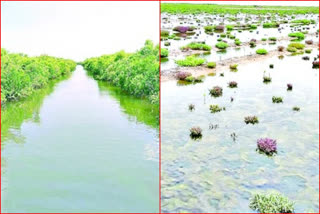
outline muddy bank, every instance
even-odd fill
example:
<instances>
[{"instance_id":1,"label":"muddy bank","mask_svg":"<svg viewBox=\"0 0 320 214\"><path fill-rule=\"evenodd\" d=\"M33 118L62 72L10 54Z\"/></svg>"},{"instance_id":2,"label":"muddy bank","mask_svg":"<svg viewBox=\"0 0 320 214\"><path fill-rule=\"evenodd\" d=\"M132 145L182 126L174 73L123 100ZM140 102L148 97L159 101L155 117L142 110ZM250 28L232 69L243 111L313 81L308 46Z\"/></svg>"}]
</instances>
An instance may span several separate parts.
<instances>
[{"instance_id":1,"label":"muddy bank","mask_svg":"<svg viewBox=\"0 0 320 214\"><path fill-rule=\"evenodd\" d=\"M281 52L277 50L272 50L274 51L269 51L267 55L260 55L256 54L239 57L223 60L216 62L216 68L214 69L207 68L206 65L199 66L195 67L179 67L161 72L161 82L163 82L171 80L175 80L175 77L176 73L181 72L179 71L189 72L195 77L203 75L207 75L211 73L216 73L216 74L225 72L226 71L230 70L229 66L232 64L246 65L246 64L258 61L262 61L275 56L288 56L292 55L292 53L287 51L283 51ZM306 45L305 49L311 49L309 48L315 49L312 51L317 51L317 48L319 48L319 42L317 42L312 45ZM199 52L199 51L192 51L192 54L200 53ZM181 52L180 50L180 55L181 53L185 54L187 52ZM189 54L191 53L187 54L185 55L191 55ZM312 60L311 58L310 61Z\"/></svg>"}]
</instances>

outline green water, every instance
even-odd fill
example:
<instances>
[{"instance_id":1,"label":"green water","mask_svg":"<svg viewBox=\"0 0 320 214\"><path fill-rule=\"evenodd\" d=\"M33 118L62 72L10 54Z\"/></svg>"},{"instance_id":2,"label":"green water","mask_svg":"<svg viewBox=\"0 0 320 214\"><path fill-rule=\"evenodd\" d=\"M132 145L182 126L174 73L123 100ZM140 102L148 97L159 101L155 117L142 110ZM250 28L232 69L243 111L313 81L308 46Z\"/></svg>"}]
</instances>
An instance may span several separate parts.
<instances>
[{"instance_id":1,"label":"green water","mask_svg":"<svg viewBox=\"0 0 320 214\"><path fill-rule=\"evenodd\" d=\"M159 199L158 125L158 109L143 99L134 98L105 83L96 81L89 77L83 69L78 66L75 72L68 78L59 82L53 83L46 88L38 91L28 99L18 102L9 104L1 110L1 130L2 144L1 159L2 169L1 202L2 212L157 212Z\"/></svg>"},{"instance_id":2,"label":"green water","mask_svg":"<svg viewBox=\"0 0 320 214\"><path fill-rule=\"evenodd\" d=\"M195 213L204 212L254 212L249 207L249 200L255 192L279 191L295 202L295 212L318 212L319 206L319 69L312 69L311 61L303 61L300 56L285 57L282 61L275 57L263 61L250 63L246 65L239 65L238 72L225 71L224 78L218 75L205 78L203 83L184 85L179 84L175 81L164 82L161 86L161 163L162 167L161 196L162 212L191 212ZM278 154L272 158L256 152L256 139L269 137L277 140L278 148ZM200 126L204 132L201 140L192 140L189 136L189 129L194 126ZM209 97L209 89L217 85L223 87L223 96L218 98ZM243 117L255 115L259 117L259 124L253 125L246 125ZM227 110L214 114L210 113L209 105L217 104ZM272 104L272 96L283 96L284 104ZM263 71L272 76L272 81L269 85L263 83ZM227 88L229 81L238 81L238 88ZM191 112L187 108L190 103L195 104L195 110ZM293 83L293 91L287 91L287 83ZM300 112L295 112L291 109L294 105L301 108ZM318 54L318 50L314 48L311 59ZM215 129L210 129L210 124L219 126ZM237 136L234 142L231 136L233 132ZM274 69L269 69L270 63L274 64ZM231 97L235 98L233 102L229 102Z\"/></svg>"}]
</instances>

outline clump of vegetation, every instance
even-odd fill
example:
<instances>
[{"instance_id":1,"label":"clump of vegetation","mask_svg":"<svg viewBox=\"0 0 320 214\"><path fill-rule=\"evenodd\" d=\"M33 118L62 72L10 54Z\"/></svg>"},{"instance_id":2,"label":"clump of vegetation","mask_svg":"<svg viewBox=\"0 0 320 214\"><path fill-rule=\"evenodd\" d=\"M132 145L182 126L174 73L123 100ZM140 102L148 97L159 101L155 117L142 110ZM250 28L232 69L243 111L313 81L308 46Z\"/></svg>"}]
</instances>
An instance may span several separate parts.
<instances>
[{"instance_id":1,"label":"clump of vegetation","mask_svg":"<svg viewBox=\"0 0 320 214\"><path fill-rule=\"evenodd\" d=\"M197 57L192 55L193 56L188 56L184 59L178 60L176 60L176 62L179 66L188 67L193 67L202 65L205 61L205 59Z\"/></svg>"},{"instance_id":2,"label":"clump of vegetation","mask_svg":"<svg viewBox=\"0 0 320 214\"><path fill-rule=\"evenodd\" d=\"M161 58L165 58L168 57L169 53L168 49L164 48L161 48Z\"/></svg>"},{"instance_id":3,"label":"clump of vegetation","mask_svg":"<svg viewBox=\"0 0 320 214\"><path fill-rule=\"evenodd\" d=\"M222 88L218 86L214 86L213 88L209 90L210 95L214 97L217 97L222 96L223 92L223 89Z\"/></svg>"},{"instance_id":4,"label":"clump of vegetation","mask_svg":"<svg viewBox=\"0 0 320 214\"><path fill-rule=\"evenodd\" d=\"M294 48L295 48L299 50L304 49L305 45L301 43L291 43L288 45L288 49L289 47Z\"/></svg>"},{"instance_id":5,"label":"clump of vegetation","mask_svg":"<svg viewBox=\"0 0 320 214\"><path fill-rule=\"evenodd\" d=\"M264 41L267 41L267 38L263 38L260 40Z\"/></svg>"},{"instance_id":6,"label":"clump of vegetation","mask_svg":"<svg viewBox=\"0 0 320 214\"><path fill-rule=\"evenodd\" d=\"M310 54L312 51L312 49L307 49L306 48L305 53Z\"/></svg>"},{"instance_id":7,"label":"clump of vegetation","mask_svg":"<svg viewBox=\"0 0 320 214\"><path fill-rule=\"evenodd\" d=\"M319 68L319 61L313 61L312 66L313 64L313 68Z\"/></svg>"},{"instance_id":8,"label":"clump of vegetation","mask_svg":"<svg viewBox=\"0 0 320 214\"><path fill-rule=\"evenodd\" d=\"M1 50L1 103L3 104L9 101L18 100L28 96L38 89L45 87L50 81L69 74L74 71L76 67L75 61L59 58L43 55L36 57L29 57L24 54L16 54L7 52L3 47Z\"/></svg>"},{"instance_id":9,"label":"clump of vegetation","mask_svg":"<svg viewBox=\"0 0 320 214\"><path fill-rule=\"evenodd\" d=\"M228 83L228 86L231 88L237 88L238 83L236 81L232 81Z\"/></svg>"},{"instance_id":10,"label":"clump of vegetation","mask_svg":"<svg viewBox=\"0 0 320 214\"><path fill-rule=\"evenodd\" d=\"M176 74L176 78L179 80L184 80L188 77L191 76L191 73L187 72L179 72Z\"/></svg>"},{"instance_id":11,"label":"clump of vegetation","mask_svg":"<svg viewBox=\"0 0 320 214\"><path fill-rule=\"evenodd\" d=\"M282 97L278 97L274 96L272 98L272 102L275 103L282 103L283 102L283 98Z\"/></svg>"},{"instance_id":12,"label":"clump of vegetation","mask_svg":"<svg viewBox=\"0 0 320 214\"><path fill-rule=\"evenodd\" d=\"M193 111L195 109L195 105L193 104L189 104L188 108L189 108L190 111Z\"/></svg>"},{"instance_id":13,"label":"clump of vegetation","mask_svg":"<svg viewBox=\"0 0 320 214\"><path fill-rule=\"evenodd\" d=\"M190 130L190 137L194 139L198 139L202 137L202 129L199 127L192 127Z\"/></svg>"},{"instance_id":14,"label":"clump of vegetation","mask_svg":"<svg viewBox=\"0 0 320 214\"><path fill-rule=\"evenodd\" d=\"M287 86L287 90L290 91L294 88L293 87L292 84L288 83Z\"/></svg>"},{"instance_id":15,"label":"clump of vegetation","mask_svg":"<svg viewBox=\"0 0 320 214\"><path fill-rule=\"evenodd\" d=\"M205 26L204 29L206 33L212 33L214 31L215 27L216 26L209 25L211 26Z\"/></svg>"},{"instance_id":16,"label":"clump of vegetation","mask_svg":"<svg viewBox=\"0 0 320 214\"><path fill-rule=\"evenodd\" d=\"M295 106L291 109L293 109L293 111L300 111L300 107Z\"/></svg>"},{"instance_id":17,"label":"clump of vegetation","mask_svg":"<svg viewBox=\"0 0 320 214\"><path fill-rule=\"evenodd\" d=\"M195 77L191 76L189 76L184 80L191 83L196 83L203 82L203 79L206 77L203 75Z\"/></svg>"},{"instance_id":18,"label":"clump of vegetation","mask_svg":"<svg viewBox=\"0 0 320 214\"><path fill-rule=\"evenodd\" d=\"M216 43L215 47L219 48L217 49L222 49L223 50L227 48L228 46L228 44L224 42L219 42L217 43Z\"/></svg>"},{"instance_id":19,"label":"clump of vegetation","mask_svg":"<svg viewBox=\"0 0 320 214\"><path fill-rule=\"evenodd\" d=\"M256 52L257 54L262 55L266 55L268 53L267 50L263 49L257 49Z\"/></svg>"},{"instance_id":20,"label":"clump of vegetation","mask_svg":"<svg viewBox=\"0 0 320 214\"><path fill-rule=\"evenodd\" d=\"M160 35L161 33L161 37L168 37L169 35L169 31L163 30L162 29Z\"/></svg>"},{"instance_id":21,"label":"clump of vegetation","mask_svg":"<svg viewBox=\"0 0 320 214\"><path fill-rule=\"evenodd\" d=\"M305 35L301 32L295 32L293 33L289 33L288 36L291 37L295 38L294 41L300 41L304 39L305 37Z\"/></svg>"},{"instance_id":22,"label":"clump of vegetation","mask_svg":"<svg viewBox=\"0 0 320 214\"><path fill-rule=\"evenodd\" d=\"M297 49L293 47L287 47L287 51L293 53L297 52Z\"/></svg>"},{"instance_id":23,"label":"clump of vegetation","mask_svg":"<svg viewBox=\"0 0 320 214\"><path fill-rule=\"evenodd\" d=\"M166 41L165 43L164 41L164 46L170 46L172 44L168 41Z\"/></svg>"},{"instance_id":24,"label":"clump of vegetation","mask_svg":"<svg viewBox=\"0 0 320 214\"><path fill-rule=\"evenodd\" d=\"M271 41L277 41L277 38L275 37L269 37L268 40Z\"/></svg>"},{"instance_id":25,"label":"clump of vegetation","mask_svg":"<svg viewBox=\"0 0 320 214\"><path fill-rule=\"evenodd\" d=\"M177 26L173 28L173 30L178 32L181 33L186 33L188 31L192 31L196 28L192 26Z\"/></svg>"},{"instance_id":26,"label":"clump of vegetation","mask_svg":"<svg viewBox=\"0 0 320 214\"><path fill-rule=\"evenodd\" d=\"M268 23L263 23L263 28L275 28L279 27L279 23L274 22L270 22Z\"/></svg>"},{"instance_id":27,"label":"clump of vegetation","mask_svg":"<svg viewBox=\"0 0 320 214\"><path fill-rule=\"evenodd\" d=\"M269 76L264 75L263 78L263 82L266 83L270 83L272 80L271 75L270 77L270 73Z\"/></svg>"},{"instance_id":28,"label":"clump of vegetation","mask_svg":"<svg viewBox=\"0 0 320 214\"><path fill-rule=\"evenodd\" d=\"M278 46L278 51L282 52L285 48L284 46Z\"/></svg>"},{"instance_id":29,"label":"clump of vegetation","mask_svg":"<svg viewBox=\"0 0 320 214\"><path fill-rule=\"evenodd\" d=\"M240 46L241 45L241 41L239 40L235 40L235 45Z\"/></svg>"},{"instance_id":30,"label":"clump of vegetation","mask_svg":"<svg viewBox=\"0 0 320 214\"><path fill-rule=\"evenodd\" d=\"M207 65L208 68L215 68L216 67L216 63L214 62L208 62Z\"/></svg>"},{"instance_id":31,"label":"clump of vegetation","mask_svg":"<svg viewBox=\"0 0 320 214\"><path fill-rule=\"evenodd\" d=\"M221 108L221 107L218 106L220 105L210 105L210 109L211 113L215 113L219 112L226 109L224 108L226 107Z\"/></svg>"},{"instance_id":32,"label":"clump of vegetation","mask_svg":"<svg viewBox=\"0 0 320 214\"><path fill-rule=\"evenodd\" d=\"M257 142L257 150L261 152L266 154L267 155L274 155L272 154L277 153L277 147L276 140L274 140L270 138L261 138L263 139L258 139Z\"/></svg>"},{"instance_id":33,"label":"clump of vegetation","mask_svg":"<svg viewBox=\"0 0 320 214\"><path fill-rule=\"evenodd\" d=\"M273 66L275 65L271 64L270 63L269 68L273 69L275 67Z\"/></svg>"},{"instance_id":34,"label":"clump of vegetation","mask_svg":"<svg viewBox=\"0 0 320 214\"><path fill-rule=\"evenodd\" d=\"M294 211L294 203L291 201L286 197L280 194L275 192L276 193L264 194L255 194L253 198L250 201L250 205L248 206L252 209L257 211L261 213L293 213Z\"/></svg>"},{"instance_id":35,"label":"clump of vegetation","mask_svg":"<svg viewBox=\"0 0 320 214\"><path fill-rule=\"evenodd\" d=\"M312 45L313 44L313 40L306 40L305 43L309 45Z\"/></svg>"},{"instance_id":36,"label":"clump of vegetation","mask_svg":"<svg viewBox=\"0 0 320 214\"><path fill-rule=\"evenodd\" d=\"M237 69L238 65L239 64L232 64L228 67L233 70Z\"/></svg>"},{"instance_id":37,"label":"clump of vegetation","mask_svg":"<svg viewBox=\"0 0 320 214\"><path fill-rule=\"evenodd\" d=\"M244 118L244 122L247 124L254 124L259 123L258 117L256 116L248 116Z\"/></svg>"},{"instance_id":38,"label":"clump of vegetation","mask_svg":"<svg viewBox=\"0 0 320 214\"><path fill-rule=\"evenodd\" d=\"M302 59L305 60L310 60L310 57L308 56L303 56Z\"/></svg>"},{"instance_id":39,"label":"clump of vegetation","mask_svg":"<svg viewBox=\"0 0 320 214\"><path fill-rule=\"evenodd\" d=\"M212 48L208 45L201 43L195 42L191 42L193 43L190 43L187 45L180 48L182 50L190 50L188 49L195 50L199 50L210 51L211 49Z\"/></svg>"},{"instance_id":40,"label":"clump of vegetation","mask_svg":"<svg viewBox=\"0 0 320 214\"><path fill-rule=\"evenodd\" d=\"M122 51L114 54L86 59L82 64L89 74L93 76L95 79L107 81L132 95L139 97L147 97L152 103L159 104L159 46L152 43L151 41L147 40L141 49L134 53L126 53Z\"/></svg>"}]
</instances>

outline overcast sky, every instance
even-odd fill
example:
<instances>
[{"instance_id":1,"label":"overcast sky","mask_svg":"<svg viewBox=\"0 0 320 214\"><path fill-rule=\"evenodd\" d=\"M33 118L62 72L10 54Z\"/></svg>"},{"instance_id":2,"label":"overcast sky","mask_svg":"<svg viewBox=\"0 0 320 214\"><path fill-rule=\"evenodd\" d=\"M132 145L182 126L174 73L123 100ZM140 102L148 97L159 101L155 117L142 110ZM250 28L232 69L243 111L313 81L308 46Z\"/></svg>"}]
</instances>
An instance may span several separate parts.
<instances>
[{"instance_id":1,"label":"overcast sky","mask_svg":"<svg viewBox=\"0 0 320 214\"><path fill-rule=\"evenodd\" d=\"M260 5L287 6L319 6L319 1L181 1L181 3L200 3L211 4L209 3L216 4L224 4L243 5ZM166 2L172 3L176 3L178 2L172 1L163 1Z\"/></svg>"},{"instance_id":2,"label":"overcast sky","mask_svg":"<svg viewBox=\"0 0 320 214\"><path fill-rule=\"evenodd\" d=\"M132 52L142 47L146 39L150 39L158 43L159 39L159 2L70 2L1 2L1 46L12 52L22 52L31 55L36 55L45 54L77 60L82 60L88 57L97 56L123 50Z\"/></svg>"}]
</instances>

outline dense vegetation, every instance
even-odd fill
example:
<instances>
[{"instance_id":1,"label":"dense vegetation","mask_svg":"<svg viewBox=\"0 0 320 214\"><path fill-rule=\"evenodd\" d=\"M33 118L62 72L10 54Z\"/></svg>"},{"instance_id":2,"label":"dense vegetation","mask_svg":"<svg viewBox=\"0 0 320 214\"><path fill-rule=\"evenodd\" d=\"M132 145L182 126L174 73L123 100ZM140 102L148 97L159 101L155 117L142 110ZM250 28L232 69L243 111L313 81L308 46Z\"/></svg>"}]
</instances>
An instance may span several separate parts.
<instances>
[{"instance_id":1,"label":"dense vegetation","mask_svg":"<svg viewBox=\"0 0 320 214\"><path fill-rule=\"evenodd\" d=\"M56 79L62 76L67 75L75 69L76 65L75 61L52 57L46 55L42 55L37 57L29 57L25 54L21 54L9 53L5 49L1 49L1 104L5 103L9 101L16 100L26 97L33 93L36 90L42 88L48 84L50 80Z\"/></svg>"},{"instance_id":2,"label":"dense vegetation","mask_svg":"<svg viewBox=\"0 0 320 214\"><path fill-rule=\"evenodd\" d=\"M304 7L282 6L258 6L254 5L252 6L244 5L246 6L234 5L228 5L206 4L200 4L178 3L161 3L161 12L166 12L172 14L197 14L201 13L220 14L235 14L239 13L260 14L267 14L267 13L283 15L300 14L305 14L309 13L318 14L319 12L319 7Z\"/></svg>"},{"instance_id":3,"label":"dense vegetation","mask_svg":"<svg viewBox=\"0 0 320 214\"><path fill-rule=\"evenodd\" d=\"M130 94L139 97L147 97L152 103L159 103L159 46L154 44L150 41L146 41L144 47L134 53L126 53L122 51L114 54L91 58L87 59L82 63L84 67L95 79L107 81L119 87Z\"/></svg>"}]
</instances>

